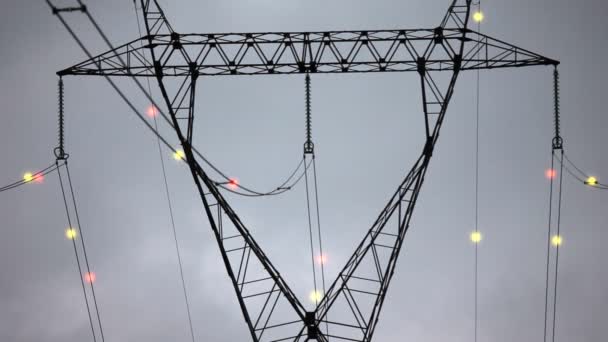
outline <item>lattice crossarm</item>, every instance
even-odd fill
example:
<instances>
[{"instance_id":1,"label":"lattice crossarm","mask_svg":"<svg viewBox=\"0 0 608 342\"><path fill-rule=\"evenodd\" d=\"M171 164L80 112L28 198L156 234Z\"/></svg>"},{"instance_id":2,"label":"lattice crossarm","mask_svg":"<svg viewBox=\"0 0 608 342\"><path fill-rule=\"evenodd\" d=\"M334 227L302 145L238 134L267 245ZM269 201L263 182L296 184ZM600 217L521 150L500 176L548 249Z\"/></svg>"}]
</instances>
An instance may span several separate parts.
<instances>
[{"instance_id":1,"label":"lattice crossarm","mask_svg":"<svg viewBox=\"0 0 608 342\"><path fill-rule=\"evenodd\" d=\"M194 68L202 76L275 74L298 74L307 72L326 73L397 72L417 72L422 56L427 71L453 71L455 67L454 61L463 40L463 29L444 29L364 31L300 33L189 34L170 34L150 36L131 42L60 72L63 75L82 75L151 77L159 73L166 77L181 77L189 75ZM461 65L462 70L489 69L540 65L555 65L559 62L497 39L468 30ZM151 62L145 50L154 49L158 62L158 68Z\"/></svg>"},{"instance_id":2,"label":"lattice crossarm","mask_svg":"<svg viewBox=\"0 0 608 342\"><path fill-rule=\"evenodd\" d=\"M113 50L111 50L75 65L69 68L57 72L59 76L70 75L117 76L156 77L153 64L149 57L149 48L147 39L141 38L117 47Z\"/></svg>"},{"instance_id":3,"label":"lattice crossarm","mask_svg":"<svg viewBox=\"0 0 608 342\"><path fill-rule=\"evenodd\" d=\"M462 61L462 70L494 69L532 66L541 65L558 65L559 61L554 60L498 39L473 31L468 31Z\"/></svg>"}]
</instances>

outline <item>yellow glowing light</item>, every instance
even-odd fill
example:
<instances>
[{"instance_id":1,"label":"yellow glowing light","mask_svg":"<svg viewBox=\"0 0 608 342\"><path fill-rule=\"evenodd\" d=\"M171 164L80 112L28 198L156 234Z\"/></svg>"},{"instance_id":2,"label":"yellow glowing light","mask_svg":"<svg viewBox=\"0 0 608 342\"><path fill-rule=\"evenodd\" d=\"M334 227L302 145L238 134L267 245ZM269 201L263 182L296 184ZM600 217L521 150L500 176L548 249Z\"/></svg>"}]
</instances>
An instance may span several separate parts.
<instances>
[{"instance_id":1,"label":"yellow glowing light","mask_svg":"<svg viewBox=\"0 0 608 342\"><path fill-rule=\"evenodd\" d=\"M178 150L173 153L173 157L174 159L179 161L180 160L184 160L185 158L185 154L183 150Z\"/></svg>"},{"instance_id":2,"label":"yellow glowing light","mask_svg":"<svg viewBox=\"0 0 608 342\"><path fill-rule=\"evenodd\" d=\"M482 238L482 234L479 231L475 231L471 233L470 238L473 243L477 244L481 242Z\"/></svg>"},{"instance_id":3,"label":"yellow glowing light","mask_svg":"<svg viewBox=\"0 0 608 342\"><path fill-rule=\"evenodd\" d=\"M68 228L65 233L66 237L70 240L74 240L77 236L77 232L76 230L72 228Z\"/></svg>"},{"instance_id":4,"label":"yellow glowing light","mask_svg":"<svg viewBox=\"0 0 608 342\"><path fill-rule=\"evenodd\" d=\"M34 178L33 174L29 172L28 172L24 174L23 179L26 182L31 182Z\"/></svg>"},{"instance_id":5,"label":"yellow glowing light","mask_svg":"<svg viewBox=\"0 0 608 342\"><path fill-rule=\"evenodd\" d=\"M323 294L321 291L315 290L310 293L309 298L314 304L318 304L322 299L323 298Z\"/></svg>"},{"instance_id":6,"label":"yellow glowing light","mask_svg":"<svg viewBox=\"0 0 608 342\"><path fill-rule=\"evenodd\" d=\"M475 22L480 23L483 21L485 16L484 16L483 12L479 11L478 11L473 14L473 18Z\"/></svg>"},{"instance_id":7,"label":"yellow glowing light","mask_svg":"<svg viewBox=\"0 0 608 342\"><path fill-rule=\"evenodd\" d=\"M560 235L557 235L553 236L551 241L554 246L557 247L561 246L563 242L563 240L561 236Z\"/></svg>"},{"instance_id":8,"label":"yellow glowing light","mask_svg":"<svg viewBox=\"0 0 608 342\"><path fill-rule=\"evenodd\" d=\"M595 186L598 184L598 181L596 177L590 176L592 177L587 178L587 180L585 182L586 185Z\"/></svg>"}]
</instances>

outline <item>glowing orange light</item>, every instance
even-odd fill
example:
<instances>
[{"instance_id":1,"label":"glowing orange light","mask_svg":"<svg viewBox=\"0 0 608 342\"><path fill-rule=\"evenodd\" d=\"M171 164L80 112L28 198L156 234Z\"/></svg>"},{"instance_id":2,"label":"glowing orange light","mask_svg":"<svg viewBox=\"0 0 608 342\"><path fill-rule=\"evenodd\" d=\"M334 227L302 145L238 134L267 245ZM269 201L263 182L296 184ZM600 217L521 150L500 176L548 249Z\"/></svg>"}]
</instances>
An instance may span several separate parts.
<instances>
[{"instance_id":1,"label":"glowing orange light","mask_svg":"<svg viewBox=\"0 0 608 342\"><path fill-rule=\"evenodd\" d=\"M65 233L66 237L70 240L74 240L77 236L77 232L76 230L72 228L68 228Z\"/></svg>"},{"instance_id":2,"label":"glowing orange light","mask_svg":"<svg viewBox=\"0 0 608 342\"><path fill-rule=\"evenodd\" d=\"M158 108L153 105L151 105L147 108L146 113L149 118L155 118L159 113L159 112Z\"/></svg>"},{"instance_id":3,"label":"glowing orange light","mask_svg":"<svg viewBox=\"0 0 608 342\"><path fill-rule=\"evenodd\" d=\"M555 178L557 174L556 170L552 169L548 169L545 171L545 175L547 179L553 179Z\"/></svg>"},{"instance_id":4,"label":"glowing orange light","mask_svg":"<svg viewBox=\"0 0 608 342\"><path fill-rule=\"evenodd\" d=\"M326 265L328 259L326 254L324 253L315 257L316 261L316 262L321 265Z\"/></svg>"},{"instance_id":5,"label":"glowing orange light","mask_svg":"<svg viewBox=\"0 0 608 342\"><path fill-rule=\"evenodd\" d=\"M310 299L312 303L317 304L321 301L323 297L323 293L321 291L315 290L310 293L309 298Z\"/></svg>"},{"instance_id":6,"label":"glowing orange light","mask_svg":"<svg viewBox=\"0 0 608 342\"><path fill-rule=\"evenodd\" d=\"M173 153L173 158L176 160L181 161L179 160L184 160L186 156L183 150L178 150Z\"/></svg>"},{"instance_id":7,"label":"glowing orange light","mask_svg":"<svg viewBox=\"0 0 608 342\"><path fill-rule=\"evenodd\" d=\"M228 187L233 190L235 190L239 187L239 183L238 179L234 178L231 178L228 183Z\"/></svg>"},{"instance_id":8,"label":"glowing orange light","mask_svg":"<svg viewBox=\"0 0 608 342\"><path fill-rule=\"evenodd\" d=\"M23 179L26 182L31 182L34 178L33 174L29 172L28 172L24 174Z\"/></svg>"},{"instance_id":9,"label":"glowing orange light","mask_svg":"<svg viewBox=\"0 0 608 342\"><path fill-rule=\"evenodd\" d=\"M85 282L90 283L88 284L93 284L96 280L96 274L93 272L87 272L86 274L85 272L84 278Z\"/></svg>"}]
</instances>

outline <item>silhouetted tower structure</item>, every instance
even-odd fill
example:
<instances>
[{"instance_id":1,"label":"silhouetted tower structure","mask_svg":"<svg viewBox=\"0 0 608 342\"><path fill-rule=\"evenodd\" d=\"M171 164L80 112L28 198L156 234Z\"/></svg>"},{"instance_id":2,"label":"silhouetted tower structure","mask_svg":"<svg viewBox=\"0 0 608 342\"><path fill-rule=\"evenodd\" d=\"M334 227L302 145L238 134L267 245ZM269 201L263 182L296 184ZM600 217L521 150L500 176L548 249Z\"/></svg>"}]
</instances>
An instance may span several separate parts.
<instances>
[{"instance_id":1,"label":"silhouetted tower structure","mask_svg":"<svg viewBox=\"0 0 608 342\"><path fill-rule=\"evenodd\" d=\"M60 72L59 76L76 75L149 78L156 78L200 196L253 341L371 341L403 243L458 77L462 71L559 64L559 62L468 29L471 10L471 0L454 0L439 26L429 29L311 32L196 34L180 34L173 29L156 0L140 0L147 35ZM371 73L376 72L412 72L419 77L422 93L422 111L425 121L425 142L420 156L407 174L322 299L313 311L307 311L203 168L193 153L196 84L200 77L220 76L343 73Z\"/></svg>"}]
</instances>

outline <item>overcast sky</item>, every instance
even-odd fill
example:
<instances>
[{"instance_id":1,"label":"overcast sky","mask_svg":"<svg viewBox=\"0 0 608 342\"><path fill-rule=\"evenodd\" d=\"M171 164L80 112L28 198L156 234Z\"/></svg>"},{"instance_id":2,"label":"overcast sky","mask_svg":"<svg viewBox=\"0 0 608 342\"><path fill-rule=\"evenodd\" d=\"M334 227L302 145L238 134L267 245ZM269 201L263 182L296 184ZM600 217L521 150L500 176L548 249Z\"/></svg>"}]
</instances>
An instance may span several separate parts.
<instances>
[{"instance_id":1,"label":"overcast sky","mask_svg":"<svg viewBox=\"0 0 608 342\"><path fill-rule=\"evenodd\" d=\"M150 133L102 78L68 77L66 83L67 148L91 265L97 274L96 287L106 341L189 341L189 332L155 137ZM549 166L552 131L552 68L532 68L481 72L479 227L485 237L479 248L479 341L541 341L543 332L546 237L549 189L544 173ZM389 198L417 156L423 143L419 83L415 74L392 73L369 75L320 75L313 77L313 133L316 146L320 201L329 279L333 279ZM468 239L475 223L475 73L462 73L389 292L375 336L375 341L473 341L474 247ZM0 340L8 342L43 341L91 341L80 285L70 242L65 239L66 220L56 173L40 184L32 184L0 195ZM483 0L486 19L481 30L492 36L561 61L563 132L567 154L582 168L608 181L608 116L605 112L607 70L602 60L608 53L608 5L602 0ZM24 172L48 166L54 159L52 152L57 143L57 71L86 59L43 0L3 0L0 15L0 157L0 186L18 180ZM210 78L198 83L196 144L207 157L244 184L263 189L273 188L300 161L304 139L304 78L300 76ZM310 31L314 30L428 28L438 26L450 1L344 0L178 0L162 0L168 18L178 32ZM605 341L608 334L608 254L604 247L608 238L608 192L590 189L566 177L564 185L557 327L556 341ZM197 341L248 341L248 332L188 169L164 152ZM300 187L272 200L227 197L295 292L305 300L312 287L304 189ZM116 45L139 37L132 0L87 1L91 11ZM82 15L75 13L67 16L92 52L101 53L106 48ZM142 95L127 86L128 94L143 111L147 104ZM161 132L176 144L174 133L164 127ZM74 5L74 0L57 0L59 4Z\"/></svg>"}]
</instances>

